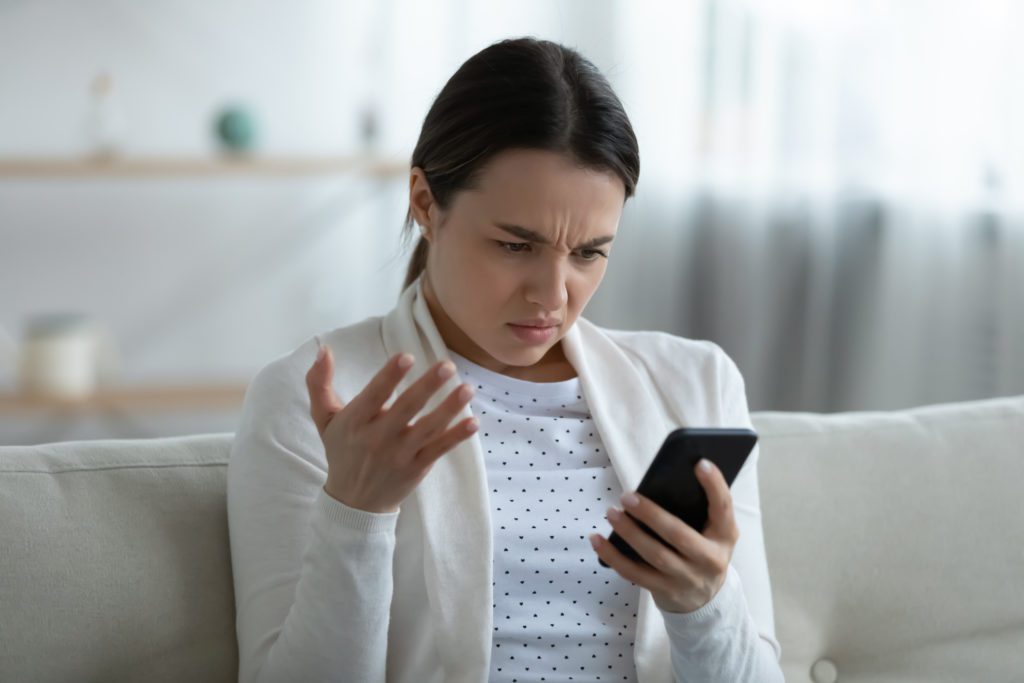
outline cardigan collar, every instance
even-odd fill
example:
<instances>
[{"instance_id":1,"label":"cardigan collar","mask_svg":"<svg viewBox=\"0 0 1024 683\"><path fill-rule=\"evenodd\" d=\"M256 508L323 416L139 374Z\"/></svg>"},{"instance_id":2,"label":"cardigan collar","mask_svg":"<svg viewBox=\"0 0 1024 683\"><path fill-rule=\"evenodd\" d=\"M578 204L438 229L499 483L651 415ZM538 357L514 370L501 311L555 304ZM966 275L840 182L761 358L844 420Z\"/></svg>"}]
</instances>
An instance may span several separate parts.
<instances>
[{"instance_id":1,"label":"cardigan collar","mask_svg":"<svg viewBox=\"0 0 1024 683\"><path fill-rule=\"evenodd\" d=\"M438 459L410 496L421 515L424 553L424 574L438 645L446 671L445 681L475 683L488 680L493 628L492 552L493 542L486 470L479 432ZM622 490L635 490L670 427L663 411L624 352L596 326L580 316L562 337L563 351L579 376L581 388ZM382 320L382 340L388 358L405 351L415 355L415 365L407 372L394 395L399 395L433 364L451 357L424 299L420 276L403 291L395 308ZM671 680L669 645L662 617L649 591L641 588L633 653L640 683L663 683ZM420 414L432 411L460 382L456 373L426 404ZM469 403L452 423L473 415Z\"/></svg>"}]
</instances>

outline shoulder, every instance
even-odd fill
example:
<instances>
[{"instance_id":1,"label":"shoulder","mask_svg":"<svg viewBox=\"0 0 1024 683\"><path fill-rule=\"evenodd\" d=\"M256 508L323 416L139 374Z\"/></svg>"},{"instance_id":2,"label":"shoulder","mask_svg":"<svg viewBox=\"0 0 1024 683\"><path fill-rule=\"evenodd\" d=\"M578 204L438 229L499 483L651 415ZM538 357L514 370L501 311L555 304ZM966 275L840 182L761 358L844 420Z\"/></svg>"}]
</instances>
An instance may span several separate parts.
<instances>
[{"instance_id":1,"label":"shoulder","mask_svg":"<svg viewBox=\"0 0 1024 683\"><path fill-rule=\"evenodd\" d=\"M710 340L684 337L657 330L623 330L594 326L636 364L656 375L696 374L707 379L732 379L740 373L735 363L720 345Z\"/></svg>"},{"instance_id":2,"label":"shoulder","mask_svg":"<svg viewBox=\"0 0 1024 683\"><path fill-rule=\"evenodd\" d=\"M602 334L622 352L666 402L676 404L679 410L693 412L697 405L708 411L708 419L732 419L736 403L745 399L744 382L738 366L720 345L710 340L685 337L658 330L626 330L601 327L588 322L595 333Z\"/></svg>"}]
</instances>

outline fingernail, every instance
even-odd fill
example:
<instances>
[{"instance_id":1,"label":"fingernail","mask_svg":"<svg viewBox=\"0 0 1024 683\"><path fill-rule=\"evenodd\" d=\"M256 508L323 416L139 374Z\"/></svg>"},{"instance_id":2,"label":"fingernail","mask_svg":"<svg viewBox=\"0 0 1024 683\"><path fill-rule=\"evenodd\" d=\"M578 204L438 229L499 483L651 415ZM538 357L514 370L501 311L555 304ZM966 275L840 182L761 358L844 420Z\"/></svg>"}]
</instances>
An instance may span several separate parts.
<instances>
[{"instance_id":1,"label":"fingernail","mask_svg":"<svg viewBox=\"0 0 1024 683\"><path fill-rule=\"evenodd\" d=\"M318 350L316 358L317 363L321 362L324 357L326 352L326 346L321 346Z\"/></svg>"},{"instance_id":2,"label":"fingernail","mask_svg":"<svg viewBox=\"0 0 1024 683\"><path fill-rule=\"evenodd\" d=\"M702 458L699 462L698 465L703 472L708 473L711 471L711 463L706 459Z\"/></svg>"},{"instance_id":3,"label":"fingernail","mask_svg":"<svg viewBox=\"0 0 1024 683\"><path fill-rule=\"evenodd\" d=\"M623 494L620 499L623 505L627 507L632 507L636 506L639 502L639 498L632 492L628 492Z\"/></svg>"},{"instance_id":4,"label":"fingernail","mask_svg":"<svg viewBox=\"0 0 1024 683\"><path fill-rule=\"evenodd\" d=\"M400 369L405 369L409 367L413 364L414 360L413 356L407 353L403 353L400 357L398 361L398 365Z\"/></svg>"},{"instance_id":5,"label":"fingernail","mask_svg":"<svg viewBox=\"0 0 1024 683\"><path fill-rule=\"evenodd\" d=\"M608 518L612 520L619 520L623 514L616 508L612 507L608 509L607 514Z\"/></svg>"},{"instance_id":6,"label":"fingernail","mask_svg":"<svg viewBox=\"0 0 1024 683\"><path fill-rule=\"evenodd\" d=\"M441 378L448 378L454 374L454 367L448 362L443 363L438 371L438 376Z\"/></svg>"},{"instance_id":7,"label":"fingernail","mask_svg":"<svg viewBox=\"0 0 1024 683\"><path fill-rule=\"evenodd\" d=\"M596 549L600 546L600 535L592 535L588 538L593 548Z\"/></svg>"}]
</instances>

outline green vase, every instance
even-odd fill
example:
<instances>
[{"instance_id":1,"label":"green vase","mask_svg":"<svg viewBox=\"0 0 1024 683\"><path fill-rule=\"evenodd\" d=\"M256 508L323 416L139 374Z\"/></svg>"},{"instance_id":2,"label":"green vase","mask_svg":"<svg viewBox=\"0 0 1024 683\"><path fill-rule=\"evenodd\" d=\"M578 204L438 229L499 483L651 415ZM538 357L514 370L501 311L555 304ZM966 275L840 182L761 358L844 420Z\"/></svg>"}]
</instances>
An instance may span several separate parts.
<instances>
[{"instance_id":1,"label":"green vase","mask_svg":"<svg viewBox=\"0 0 1024 683\"><path fill-rule=\"evenodd\" d=\"M256 126L253 115L245 108L238 106L232 106L224 109L217 115L215 130L218 138L225 148L233 152L244 152L252 149L256 140Z\"/></svg>"}]
</instances>

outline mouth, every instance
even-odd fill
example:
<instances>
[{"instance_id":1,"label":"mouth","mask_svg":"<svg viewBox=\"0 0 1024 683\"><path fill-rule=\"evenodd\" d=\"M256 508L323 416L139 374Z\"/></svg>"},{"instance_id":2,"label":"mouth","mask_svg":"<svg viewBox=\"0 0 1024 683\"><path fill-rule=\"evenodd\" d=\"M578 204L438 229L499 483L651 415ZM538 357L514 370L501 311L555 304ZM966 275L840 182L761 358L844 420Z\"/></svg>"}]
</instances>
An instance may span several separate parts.
<instances>
[{"instance_id":1,"label":"mouth","mask_svg":"<svg viewBox=\"0 0 1024 683\"><path fill-rule=\"evenodd\" d=\"M558 324L547 324L543 325L533 324L507 323L512 331L520 340L534 344L546 342L552 337L559 326Z\"/></svg>"},{"instance_id":2,"label":"mouth","mask_svg":"<svg viewBox=\"0 0 1024 683\"><path fill-rule=\"evenodd\" d=\"M548 321L524 320L526 321L511 322L508 324L518 327L537 329L543 329L557 327L561 324L561 321L554 320Z\"/></svg>"}]
</instances>

